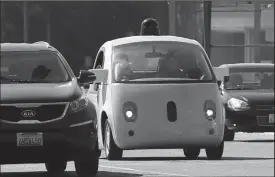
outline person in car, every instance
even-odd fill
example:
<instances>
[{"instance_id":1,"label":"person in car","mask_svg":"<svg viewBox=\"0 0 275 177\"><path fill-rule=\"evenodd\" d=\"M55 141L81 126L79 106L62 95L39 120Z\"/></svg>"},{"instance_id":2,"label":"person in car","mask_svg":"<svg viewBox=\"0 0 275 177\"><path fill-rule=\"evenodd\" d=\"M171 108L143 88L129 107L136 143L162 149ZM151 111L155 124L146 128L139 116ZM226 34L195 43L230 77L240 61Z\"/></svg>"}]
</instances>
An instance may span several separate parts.
<instances>
[{"instance_id":1,"label":"person in car","mask_svg":"<svg viewBox=\"0 0 275 177\"><path fill-rule=\"evenodd\" d=\"M130 78L133 73L133 72L129 63L128 57L127 55L123 53L120 53L116 55L115 60L115 80L120 81L125 80L129 80Z\"/></svg>"},{"instance_id":2,"label":"person in car","mask_svg":"<svg viewBox=\"0 0 275 177\"><path fill-rule=\"evenodd\" d=\"M32 74L32 80L42 80L46 79L49 74L51 71L52 70L47 68L43 65L39 65L39 66L35 68Z\"/></svg>"}]
</instances>

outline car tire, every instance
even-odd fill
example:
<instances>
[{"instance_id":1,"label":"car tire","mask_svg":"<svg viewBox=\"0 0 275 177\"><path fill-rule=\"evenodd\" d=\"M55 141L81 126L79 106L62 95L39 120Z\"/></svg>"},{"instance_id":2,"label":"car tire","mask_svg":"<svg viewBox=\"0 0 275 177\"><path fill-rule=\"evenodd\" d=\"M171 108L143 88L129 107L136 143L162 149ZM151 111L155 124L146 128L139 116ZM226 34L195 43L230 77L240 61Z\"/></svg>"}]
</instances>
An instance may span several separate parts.
<instances>
[{"instance_id":1,"label":"car tire","mask_svg":"<svg viewBox=\"0 0 275 177\"><path fill-rule=\"evenodd\" d=\"M66 171L67 166L67 162L65 161L57 161L59 160L56 161L46 162L45 165L46 168L49 173L54 174L59 174L64 173L65 169Z\"/></svg>"},{"instance_id":2,"label":"car tire","mask_svg":"<svg viewBox=\"0 0 275 177\"><path fill-rule=\"evenodd\" d=\"M206 151L207 158L210 160L217 160L221 159L224 151L224 141L222 141L222 143L216 147L212 148L207 148Z\"/></svg>"},{"instance_id":3,"label":"car tire","mask_svg":"<svg viewBox=\"0 0 275 177\"><path fill-rule=\"evenodd\" d=\"M100 158L101 156L101 150L98 150L97 157Z\"/></svg>"},{"instance_id":4,"label":"car tire","mask_svg":"<svg viewBox=\"0 0 275 177\"><path fill-rule=\"evenodd\" d=\"M93 157L89 159L88 158L86 159L77 160L73 163L75 163L75 168L76 172L79 177L93 177L97 175L99 164L99 158L95 157Z\"/></svg>"},{"instance_id":5,"label":"car tire","mask_svg":"<svg viewBox=\"0 0 275 177\"><path fill-rule=\"evenodd\" d=\"M121 160L123 155L123 150L118 147L115 143L113 137L110 125L108 121L106 121L104 131L104 146L106 157L106 159L111 160Z\"/></svg>"},{"instance_id":6,"label":"car tire","mask_svg":"<svg viewBox=\"0 0 275 177\"><path fill-rule=\"evenodd\" d=\"M187 160L197 160L199 156L200 152L200 148L185 148L183 149L184 153L184 154Z\"/></svg>"},{"instance_id":7,"label":"car tire","mask_svg":"<svg viewBox=\"0 0 275 177\"><path fill-rule=\"evenodd\" d=\"M234 141L235 136L235 132L232 130L230 130L226 127L228 126L225 126L224 137L224 141Z\"/></svg>"},{"instance_id":8,"label":"car tire","mask_svg":"<svg viewBox=\"0 0 275 177\"><path fill-rule=\"evenodd\" d=\"M101 154L101 151L98 146L98 142L97 141L96 148L96 153L98 158L100 158Z\"/></svg>"}]
</instances>

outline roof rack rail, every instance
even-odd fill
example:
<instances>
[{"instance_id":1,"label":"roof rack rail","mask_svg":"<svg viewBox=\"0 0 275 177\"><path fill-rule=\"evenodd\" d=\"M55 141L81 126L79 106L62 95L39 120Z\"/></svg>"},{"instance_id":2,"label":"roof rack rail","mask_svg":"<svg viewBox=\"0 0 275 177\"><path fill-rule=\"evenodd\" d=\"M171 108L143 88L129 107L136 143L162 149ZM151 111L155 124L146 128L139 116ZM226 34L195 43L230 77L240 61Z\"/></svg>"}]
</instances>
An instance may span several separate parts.
<instances>
[{"instance_id":1,"label":"roof rack rail","mask_svg":"<svg viewBox=\"0 0 275 177\"><path fill-rule=\"evenodd\" d=\"M33 43L34 44L42 44L45 45L48 49L50 46L50 44L48 42L42 41L38 41Z\"/></svg>"}]
</instances>

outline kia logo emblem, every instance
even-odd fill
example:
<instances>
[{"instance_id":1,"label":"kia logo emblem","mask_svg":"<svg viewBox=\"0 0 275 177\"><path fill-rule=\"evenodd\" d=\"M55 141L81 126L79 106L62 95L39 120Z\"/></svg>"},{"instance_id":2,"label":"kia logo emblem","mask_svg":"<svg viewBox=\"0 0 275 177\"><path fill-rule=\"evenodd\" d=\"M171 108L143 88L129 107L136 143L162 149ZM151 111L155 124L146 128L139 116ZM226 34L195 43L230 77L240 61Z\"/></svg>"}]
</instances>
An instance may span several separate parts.
<instances>
[{"instance_id":1,"label":"kia logo emblem","mask_svg":"<svg viewBox=\"0 0 275 177\"><path fill-rule=\"evenodd\" d=\"M31 110L26 110L24 111L20 114L24 117L34 117L36 114L36 112Z\"/></svg>"}]
</instances>

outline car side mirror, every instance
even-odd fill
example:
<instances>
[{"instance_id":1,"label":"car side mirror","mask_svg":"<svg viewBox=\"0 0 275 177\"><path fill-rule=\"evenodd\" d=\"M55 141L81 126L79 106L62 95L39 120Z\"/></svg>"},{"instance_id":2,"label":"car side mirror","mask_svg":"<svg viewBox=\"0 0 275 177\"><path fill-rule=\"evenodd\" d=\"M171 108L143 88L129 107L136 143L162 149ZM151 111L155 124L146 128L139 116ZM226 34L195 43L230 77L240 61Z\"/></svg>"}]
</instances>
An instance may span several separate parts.
<instances>
[{"instance_id":1,"label":"car side mirror","mask_svg":"<svg viewBox=\"0 0 275 177\"><path fill-rule=\"evenodd\" d=\"M84 89L88 90L90 88L90 84L85 83L83 86Z\"/></svg>"},{"instance_id":2,"label":"car side mirror","mask_svg":"<svg viewBox=\"0 0 275 177\"><path fill-rule=\"evenodd\" d=\"M90 69L92 70L88 70L96 75L96 80L93 82L98 83L102 83L106 84L106 83L108 79L108 69Z\"/></svg>"},{"instance_id":3,"label":"car side mirror","mask_svg":"<svg viewBox=\"0 0 275 177\"><path fill-rule=\"evenodd\" d=\"M78 79L79 84L84 86L86 84L90 84L92 83L96 80L96 76L93 72L84 70L80 70L79 76Z\"/></svg>"},{"instance_id":4,"label":"car side mirror","mask_svg":"<svg viewBox=\"0 0 275 177\"><path fill-rule=\"evenodd\" d=\"M217 79L218 80L225 83L229 81L229 69L227 68L217 67L213 67L213 69Z\"/></svg>"}]
</instances>

